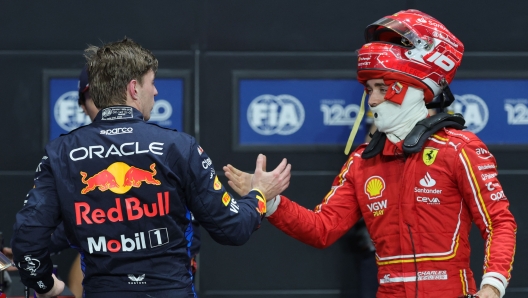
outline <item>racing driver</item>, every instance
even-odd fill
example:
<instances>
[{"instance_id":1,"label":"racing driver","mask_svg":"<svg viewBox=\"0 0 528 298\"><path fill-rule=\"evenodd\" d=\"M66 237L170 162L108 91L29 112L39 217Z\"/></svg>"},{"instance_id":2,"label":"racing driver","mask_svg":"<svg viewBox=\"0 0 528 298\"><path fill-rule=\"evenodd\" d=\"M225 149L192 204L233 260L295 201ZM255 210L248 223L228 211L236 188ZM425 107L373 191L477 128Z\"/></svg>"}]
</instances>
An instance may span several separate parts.
<instances>
[{"instance_id":1,"label":"racing driver","mask_svg":"<svg viewBox=\"0 0 528 298\"><path fill-rule=\"evenodd\" d=\"M364 218L376 250L379 286L377 297L433 298L444 297L453 298L476 294L481 298L503 297L510 278L515 249L516 222L509 210L509 203L497 178L496 161L483 142L473 133L463 130L464 119L459 115L443 113L428 117L427 107L445 108L454 99L448 85L452 81L463 54L463 44L435 18L416 10L406 10L383 18L368 26L365 33L366 43L358 52L358 79L365 87L377 130L370 143L361 145L350 155L323 201L312 211L304 208L284 196L278 196L268 202L267 216L270 222L287 234L307 244L320 248L328 247L350 229L360 218ZM470 266L470 252L469 233L473 221L476 225L485 241L484 275L478 292ZM230 184L238 193L247 193L250 186L250 175L229 165L224 168Z\"/></svg>"},{"instance_id":2,"label":"racing driver","mask_svg":"<svg viewBox=\"0 0 528 298\"><path fill-rule=\"evenodd\" d=\"M78 249L81 255L85 297L197 297L192 281L190 246L193 235L191 213L218 243L229 245L242 245L259 226L266 211L266 199L276 196L288 186L291 166L284 159L273 172L265 172L265 156L259 155L253 189L240 199L235 200L219 181L210 158L190 135L147 123L157 92L154 82L158 62L152 53L131 40L126 38L100 47L90 46L85 51L88 68L90 92L95 105L100 110L92 124L77 129L50 142L46 147L45 154L37 168L35 178L35 188L30 191L27 204L17 215L12 243L14 259L23 283L36 291L38 297L50 297L58 295L65 285L53 275L48 246L51 233L62 220L70 246Z\"/></svg>"}]
</instances>

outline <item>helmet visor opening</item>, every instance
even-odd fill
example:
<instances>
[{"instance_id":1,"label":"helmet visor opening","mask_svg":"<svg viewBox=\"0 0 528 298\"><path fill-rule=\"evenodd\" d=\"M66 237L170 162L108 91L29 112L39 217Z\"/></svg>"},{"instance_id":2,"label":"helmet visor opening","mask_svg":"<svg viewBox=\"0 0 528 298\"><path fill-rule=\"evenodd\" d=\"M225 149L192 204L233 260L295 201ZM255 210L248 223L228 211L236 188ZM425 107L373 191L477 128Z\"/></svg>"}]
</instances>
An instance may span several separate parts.
<instances>
[{"instance_id":1,"label":"helmet visor opening","mask_svg":"<svg viewBox=\"0 0 528 298\"><path fill-rule=\"evenodd\" d=\"M417 42L421 39L404 24L396 20L388 18L383 18L366 27L365 36L366 42L374 42L378 41L383 42L387 42L398 45L402 45L406 47L412 47L421 42Z\"/></svg>"}]
</instances>

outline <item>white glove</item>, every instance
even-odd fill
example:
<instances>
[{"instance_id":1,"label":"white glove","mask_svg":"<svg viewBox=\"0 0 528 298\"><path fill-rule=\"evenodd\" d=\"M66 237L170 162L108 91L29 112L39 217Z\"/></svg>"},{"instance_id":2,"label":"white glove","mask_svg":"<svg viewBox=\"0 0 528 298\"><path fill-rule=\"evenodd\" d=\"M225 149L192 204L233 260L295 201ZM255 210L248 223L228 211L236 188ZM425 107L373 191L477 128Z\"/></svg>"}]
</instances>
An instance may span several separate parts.
<instances>
[{"instance_id":1,"label":"white glove","mask_svg":"<svg viewBox=\"0 0 528 298\"><path fill-rule=\"evenodd\" d=\"M43 294L36 293L37 298L49 298L54 297L60 295L63 291L65 287L65 286L64 282L56 278L55 274L52 274L52 276L54 280L54 284L51 290Z\"/></svg>"}]
</instances>

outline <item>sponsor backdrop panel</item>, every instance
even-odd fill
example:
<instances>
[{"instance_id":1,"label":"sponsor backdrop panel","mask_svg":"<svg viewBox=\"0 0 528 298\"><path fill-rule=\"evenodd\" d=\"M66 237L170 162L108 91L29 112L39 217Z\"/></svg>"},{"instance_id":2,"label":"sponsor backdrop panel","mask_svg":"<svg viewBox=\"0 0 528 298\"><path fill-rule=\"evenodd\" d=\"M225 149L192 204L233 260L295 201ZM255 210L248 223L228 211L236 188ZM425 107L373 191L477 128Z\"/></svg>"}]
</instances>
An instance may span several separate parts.
<instances>
[{"instance_id":1,"label":"sponsor backdrop panel","mask_svg":"<svg viewBox=\"0 0 528 298\"><path fill-rule=\"evenodd\" d=\"M92 123L88 116L84 114L78 103L78 79L79 73L73 76L60 78L53 74L67 73L59 70L53 70L45 72L45 84L48 84L49 90L49 94L44 94L45 98L45 102L48 102L48 117L49 123L43 125L49 129L44 132L49 134L49 140L57 138L59 135L64 134L83 125ZM167 71L160 69L155 82L158 94L155 98L155 102L149 122L157 124L161 126L184 131L184 102L190 100L185 95L184 85L185 85L185 76L179 76L175 73L173 77L167 77ZM181 74L186 75L183 71Z\"/></svg>"},{"instance_id":2,"label":"sponsor backdrop panel","mask_svg":"<svg viewBox=\"0 0 528 298\"><path fill-rule=\"evenodd\" d=\"M292 78L262 79L240 78L238 82L238 94L234 99L238 109L238 116L234 120L239 125L234 127L235 138L234 143L238 148L269 146L283 150L310 150L327 147L337 151L343 148L360 109L360 99L357 95L363 93L364 87L353 78L326 78L312 79ZM366 132L365 125L361 125L358 131L358 136L364 136ZM356 145L364 142L364 137L355 140Z\"/></svg>"},{"instance_id":3,"label":"sponsor backdrop panel","mask_svg":"<svg viewBox=\"0 0 528 298\"><path fill-rule=\"evenodd\" d=\"M238 76L244 72L252 73L256 71L262 73L273 71L276 77L285 78L299 77L304 73L312 73L312 78L329 78L329 84L335 78L343 79L353 75L353 66L357 58L352 54L335 55L317 54L279 55L253 54L247 53L243 55L219 54L212 53L203 55L201 65L202 73L200 81L200 142L202 146L208 153L217 167L229 163L242 168L253 171L257 154L264 153L268 156L268 168L274 168L285 156L292 163L294 170L339 170L346 159L344 152L344 146L336 146L330 150L326 148L322 148L315 144L309 144L297 150L285 150L271 146L253 146L250 151L243 151L235 150L233 127L238 127L233 120L238 118L248 126L247 117L238 116L238 107L234 104L238 91ZM324 114L320 110L321 100L326 96L322 96L315 103L313 112L318 113L317 119L309 121L319 121L319 127L324 127ZM362 95L362 90L356 95L348 93L346 99L352 102L359 102ZM259 90L276 96L281 94L273 91ZM342 144L346 144L347 132L343 136ZM335 91L327 96L334 99ZM251 101L259 95L254 96L246 100ZM311 79L306 77L300 77L306 79Z\"/></svg>"},{"instance_id":4,"label":"sponsor backdrop panel","mask_svg":"<svg viewBox=\"0 0 528 298\"><path fill-rule=\"evenodd\" d=\"M46 71L53 69L67 69L71 73L69 78L74 78L79 75L84 62L81 49L77 52L49 53L44 52L25 55L13 54L0 55L0 63L5 67L17 71L7 72L0 72L0 78L8 88L3 88L1 98L3 106L6 112L4 117L0 117L0 134L7 140L11 140L8 146L0 146L0 156L2 156L1 170L19 171L24 170L34 170L43 154L43 132L47 132L48 121L43 120L50 114L48 106L44 107L42 98L50 94L46 90L49 86L43 82ZM194 63L192 52L182 52L166 53L159 54L160 67L186 70L185 74L189 77L188 84L192 87L192 71ZM184 114L190 115L184 126L193 121L192 106L188 105ZM185 87L186 97L190 99L193 94L192 88ZM71 82L75 91L77 84L75 79ZM70 108L75 109L74 104Z\"/></svg>"},{"instance_id":5,"label":"sponsor backdrop panel","mask_svg":"<svg viewBox=\"0 0 528 298\"><path fill-rule=\"evenodd\" d=\"M451 87L455 97L455 101L449 109L455 112L463 114L466 123L467 129L475 133L488 145L528 145L528 77L525 79L456 79L452 82Z\"/></svg>"}]
</instances>

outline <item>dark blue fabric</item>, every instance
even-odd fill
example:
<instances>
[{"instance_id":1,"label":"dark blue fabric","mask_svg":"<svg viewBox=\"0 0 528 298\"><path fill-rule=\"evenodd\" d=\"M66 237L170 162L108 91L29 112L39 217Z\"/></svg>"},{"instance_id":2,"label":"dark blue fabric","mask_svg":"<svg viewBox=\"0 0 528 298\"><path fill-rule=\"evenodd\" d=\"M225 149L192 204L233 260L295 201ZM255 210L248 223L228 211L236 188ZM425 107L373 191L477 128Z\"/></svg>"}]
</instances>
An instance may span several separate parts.
<instances>
[{"instance_id":1,"label":"dark blue fabric","mask_svg":"<svg viewBox=\"0 0 528 298\"><path fill-rule=\"evenodd\" d=\"M120 291L145 292L174 289L186 289L191 285L189 240L196 241L196 233L185 235L191 224L189 211L216 242L228 245L243 245L260 225L262 216L257 212L258 202L255 191L236 201L215 178L216 174L211 160L192 136L144 122L141 113L128 106L117 106L101 110L92 124L77 129L50 142L35 175L35 187L29 193L26 206L17 214L12 245L23 283L33 288L49 287L52 264L49 255L50 235L60 223L64 221L64 234L72 247L76 247L82 253L85 277L84 288L87 293Z\"/></svg>"}]
</instances>

